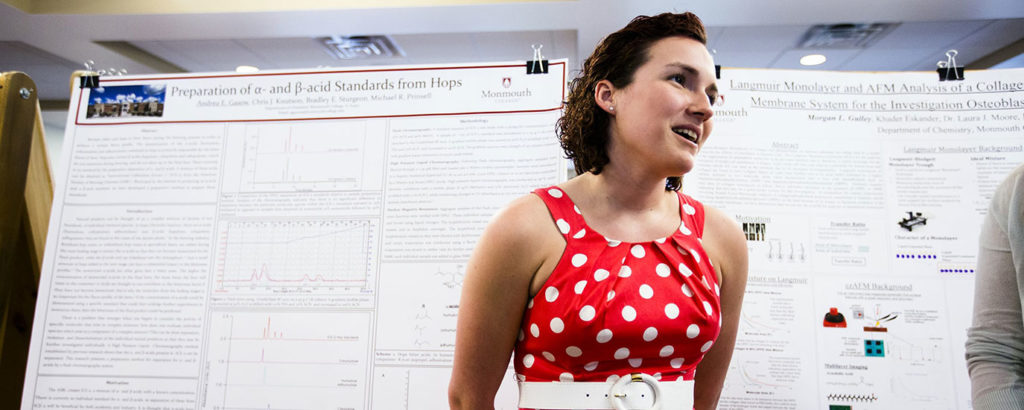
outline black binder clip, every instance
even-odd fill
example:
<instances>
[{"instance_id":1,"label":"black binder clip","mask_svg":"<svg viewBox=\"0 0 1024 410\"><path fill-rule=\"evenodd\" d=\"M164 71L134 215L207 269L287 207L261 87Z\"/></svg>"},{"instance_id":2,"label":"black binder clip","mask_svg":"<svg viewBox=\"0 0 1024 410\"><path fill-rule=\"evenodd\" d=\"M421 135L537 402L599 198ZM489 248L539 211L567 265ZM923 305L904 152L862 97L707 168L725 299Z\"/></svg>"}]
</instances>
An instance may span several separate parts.
<instances>
[{"instance_id":1,"label":"black binder clip","mask_svg":"<svg viewBox=\"0 0 1024 410\"><path fill-rule=\"evenodd\" d=\"M80 81L80 88L90 88L90 89L99 87L99 75L84 75L79 77Z\"/></svg>"},{"instance_id":2,"label":"black binder clip","mask_svg":"<svg viewBox=\"0 0 1024 410\"><path fill-rule=\"evenodd\" d=\"M721 78L721 65L717 64L716 63L714 67L715 69L715 76L716 80L722 79ZM715 60L717 61L717 50L715 49L711 49L710 52Z\"/></svg>"},{"instance_id":3,"label":"black binder clip","mask_svg":"<svg viewBox=\"0 0 1024 410\"><path fill-rule=\"evenodd\" d=\"M526 63L526 74L547 74L549 71L549 62L543 58L541 51L542 45L531 45L534 51L533 60Z\"/></svg>"},{"instance_id":4,"label":"black binder clip","mask_svg":"<svg viewBox=\"0 0 1024 410\"><path fill-rule=\"evenodd\" d=\"M964 81L964 67L957 67L955 57L958 53L957 50L950 50L946 52L947 61L939 61L937 64L938 68L936 70L939 77L939 81Z\"/></svg>"}]
</instances>

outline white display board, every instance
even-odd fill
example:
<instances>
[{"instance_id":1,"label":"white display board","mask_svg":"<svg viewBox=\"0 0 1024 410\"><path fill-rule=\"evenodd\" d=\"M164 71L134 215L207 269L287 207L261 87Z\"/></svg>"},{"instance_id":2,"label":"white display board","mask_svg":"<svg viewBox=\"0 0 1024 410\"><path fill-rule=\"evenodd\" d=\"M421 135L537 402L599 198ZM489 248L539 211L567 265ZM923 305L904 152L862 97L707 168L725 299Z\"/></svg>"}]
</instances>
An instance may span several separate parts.
<instances>
[{"instance_id":1,"label":"white display board","mask_svg":"<svg viewBox=\"0 0 1024 410\"><path fill-rule=\"evenodd\" d=\"M552 61L549 75L526 75L524 63L391 67L246 74L226 73L102 78L101 88L76 90L66 134L63 183L57 189L45 257L22 409L444 409L464 265L483 226L498 207L534 188L563 181L566 167L554 133L567 78L566 61ZM966 80L939 82L936 73L861 73L725 69L719 84L725 101L715 109L715 130L683 187L689 194L736 217L747 233L751 268L736 347L719 409L810 409L970 408L970 394L963 354L971 311L979 226L997 182L1024 159L1024 70L967 71ZM515 388L507 381L497 397L498 409L516 408Z\"/></svg>"},{"instance_id":2,"label":"white display board","mask_svg":"<svg viewBox=\"0 0 1024 410\"><path fill-rule=\"evenodd\" d=\"M22 409L385 409L446 408L456 318L465 263L482 228L499 207L537 187L564 181L567 170L554 131L566 90L566 60L550 61L549 73L527 75L525 62L434 66L378 67L293 72L227 73L102 78L98 88L75 90L66 133L63 183L55 192L23 399ZM499 400L514 407L515 391L504 387Z\"/></svg>"},{"instance_id":3,"label":"white display board","mask_svg":"<svg viewBox=\"0 0 1024 410\"><path fill-rule=\"evenodd\" d=\"M968 71L963 81L939 81L936 73L860 73L725 69L719 82L725 102L715 110L715 131L699 157L696 171L683 182L686 192L733 215L747 230L750 272L735 352L719 409L970 409L970 388L964 357L964 345L972 311L974 273L981 222L996 184L1024 159L1024 70ZM833 307L843 320L826 327L825 318Z\"/></svg>"}]
</instances>

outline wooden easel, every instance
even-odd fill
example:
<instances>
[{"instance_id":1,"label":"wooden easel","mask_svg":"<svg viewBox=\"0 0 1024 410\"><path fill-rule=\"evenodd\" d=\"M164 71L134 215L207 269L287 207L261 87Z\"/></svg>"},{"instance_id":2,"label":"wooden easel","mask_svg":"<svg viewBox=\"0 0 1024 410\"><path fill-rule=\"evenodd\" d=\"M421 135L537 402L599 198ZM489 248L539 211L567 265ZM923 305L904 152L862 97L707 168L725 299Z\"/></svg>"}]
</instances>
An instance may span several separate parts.
<instances>
[{"instance_id":1,"label":"wooden easel","mask_svg":"<svg viewBox=\"0 0 1024 410\"><path fill-rule=\"evenodd\" d=\"M31 333L32 324L53 196L53 185L43 133L43 125L35 85L31 78L20 72L0 73L0 381L0 408L9 409L19 408Z\"/></svg>"}]
</instances>

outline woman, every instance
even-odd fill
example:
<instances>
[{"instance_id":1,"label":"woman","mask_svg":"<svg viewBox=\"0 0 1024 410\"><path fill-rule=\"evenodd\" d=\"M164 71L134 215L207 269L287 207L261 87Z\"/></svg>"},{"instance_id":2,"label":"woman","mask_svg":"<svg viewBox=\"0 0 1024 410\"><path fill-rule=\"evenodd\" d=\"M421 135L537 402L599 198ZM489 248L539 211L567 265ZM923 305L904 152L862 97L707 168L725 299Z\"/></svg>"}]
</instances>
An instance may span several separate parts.
<instances>
[{"instance_id":1,"label":"woman","mask_svg":"<svg viewBox=\"0 0 1024 410\"><path fill-rule=\"evenodd\" d=\"M696 15L667 13L651 17L642 16L602 41L573 82L565 112L558 125L562 145L580 175L555 187L544 188L517 199L496 215L485 230L469 262L459 312L453 373L448 392L452 409L493 408L493 400L512 353L520 390L520 408L646 408L655 401L664 409L692 408L710 409L716 406L732 353L747 273L746 244L738 224L721 212L677 192L711 130L712 104L717 98L714 65L707 50L704 27Z\"/></svg>"},{"instance_id":2,"label":"woman","mask_svg":"<svg viewBox=\"0 0 1024 410\"><path fill-rule=\"evenodd\" d=\"M1021 306L1024 302L1024 163L1007 176L994 193L986 216L982 225L976 275L972 327L968 329L966 345L966 359L972 386L972 405L975 410L1018 409L1024 408L1024 319Z\"/></svg>"}]
</instances>

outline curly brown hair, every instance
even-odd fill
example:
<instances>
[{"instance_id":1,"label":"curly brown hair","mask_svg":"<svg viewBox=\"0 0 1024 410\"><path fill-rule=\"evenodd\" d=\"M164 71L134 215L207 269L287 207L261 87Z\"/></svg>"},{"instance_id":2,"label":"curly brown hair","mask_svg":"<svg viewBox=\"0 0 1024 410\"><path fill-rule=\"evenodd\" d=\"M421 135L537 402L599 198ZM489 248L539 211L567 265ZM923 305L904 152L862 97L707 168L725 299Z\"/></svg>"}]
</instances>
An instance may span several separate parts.
<instances>
[{"instance_id":1,"label":"curly brown hair","mask_svg":"<svg viewBox=\"0 0 1024 410\"><path fill-rule=\"evenodd\" d=\"M701 20L691 12L681 13L664 13L654 16L638 16L623 28L605 37L583 64L582 71L570 84L570 90L563 114L557 123L557 133L566 156L573 161L576 172L580 174L587 172L599 174L609 161L607 154L609 115L597 105L594 96L596 84L603 80L608 80L617 88L624 88L632 82L635 71L649 60L649 47L662 38L678 36L694 39L706 45L707 41L705 28ZM669 177L666 183L666 189L677 190L681 187L681 177Z\"/></svg>"}]
</instances>

